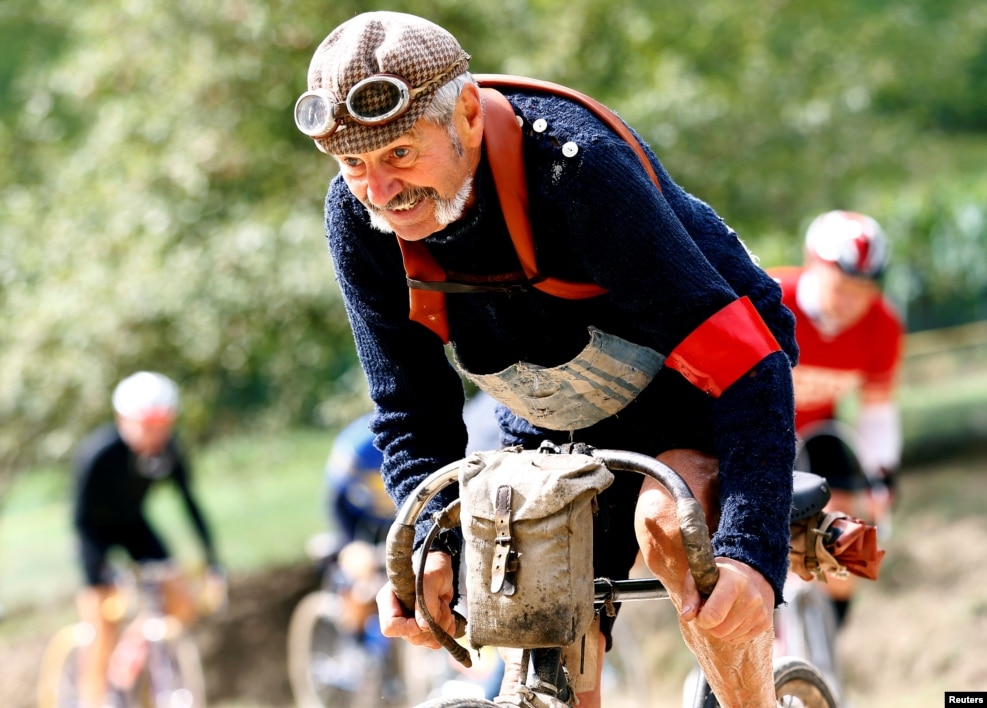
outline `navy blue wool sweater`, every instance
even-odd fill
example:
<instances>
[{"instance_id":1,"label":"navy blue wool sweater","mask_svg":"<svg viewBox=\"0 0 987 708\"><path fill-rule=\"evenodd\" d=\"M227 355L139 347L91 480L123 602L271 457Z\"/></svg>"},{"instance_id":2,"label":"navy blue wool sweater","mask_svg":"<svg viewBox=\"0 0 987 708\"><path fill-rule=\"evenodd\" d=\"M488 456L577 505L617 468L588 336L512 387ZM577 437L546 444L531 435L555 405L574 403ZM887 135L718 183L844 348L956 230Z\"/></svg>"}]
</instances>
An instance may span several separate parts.
<instances>
[{"instance_id":1,"label":"navy blue wool sweater","mask_svg":"<svg viewBox=\"0 0 987 708\"><path fill-rule=\"evenodd\" d=\"M738 237L709 206L678 187L648 149L663 190L656 190L631 148L583 106L559 97L521 91L506 91L516 113L524 119L522 130L532 226L540 271L553 277L601 285L608 293L588 300L566 300L539 292L447 294L451 341L460 362L473 373L494 373L520 361L552 367L568 361L588 344L588 325L666 354L707 318L742 295L749 296L784 350L771 354L716 399L700 391L671 369L662 369L640 396L616 416L572 434L538 429L501 407L499 415L504 443L536 446L542 439L582 441L598 447L632 450L652 455L677 446L698 449L717 455L722 512L714 538L715 553L755 566L772 584L779 602L787 568L794 437L791 368L797 360L793 316L781 303L780 287L758 267ZM382 473L388 492L399 505L425 475L463 456L468 434L462 419L463 385L437 335L409 319L408 289L396 236L372 229L365 210L339 176L330 185L326 201L326 229L330 251L376 411L371 427L384 454ZM481 275L520 270L484 158L475 179L476 203L461 219L423 241L446 271ZM547 121L548 129L537 133L531 126L538 118ZM566 142L579 147L571 158L561 151Z\"/></svg>"}]
</instances>

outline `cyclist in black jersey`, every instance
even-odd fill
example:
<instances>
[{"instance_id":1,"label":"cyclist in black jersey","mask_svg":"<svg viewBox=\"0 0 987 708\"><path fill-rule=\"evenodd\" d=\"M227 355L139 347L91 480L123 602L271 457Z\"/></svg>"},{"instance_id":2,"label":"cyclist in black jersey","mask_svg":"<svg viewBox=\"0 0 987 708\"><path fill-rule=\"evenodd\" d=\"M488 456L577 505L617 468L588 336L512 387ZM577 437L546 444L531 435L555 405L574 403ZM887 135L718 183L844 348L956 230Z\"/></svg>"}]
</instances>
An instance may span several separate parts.
<instances>
[{"instance_id":1,"label":"cyclist in black jersey","mask_svg":"<svg viewBox=\"0 0 987 708\"><path fill-rule=\"evenodd\" d=\"M74 462L74 491L73 520L85 583L77 598L81 619L95 627L95 638L83 661L80 691L85 706L104 706L107 670L117 638L118 625L106 610L106 603L114 594L114 579L107 558L111 549L121 548L137 563L167 564L171 557L163 540L146 518L143 506L148 492L159 482L174 482L200 540L210 569L205 583L206 603L218 604L225 595L225 581L207 522L190 486L188 465L172 432L178 409L178 389L174 382L160 373L141 371L119 382L112 399L116 421L94 431L79 445ZM176 567L168 572L162 588L167 612L186 625L197 615L196 604L181 572Z\"/></svg>"}]
</instances>

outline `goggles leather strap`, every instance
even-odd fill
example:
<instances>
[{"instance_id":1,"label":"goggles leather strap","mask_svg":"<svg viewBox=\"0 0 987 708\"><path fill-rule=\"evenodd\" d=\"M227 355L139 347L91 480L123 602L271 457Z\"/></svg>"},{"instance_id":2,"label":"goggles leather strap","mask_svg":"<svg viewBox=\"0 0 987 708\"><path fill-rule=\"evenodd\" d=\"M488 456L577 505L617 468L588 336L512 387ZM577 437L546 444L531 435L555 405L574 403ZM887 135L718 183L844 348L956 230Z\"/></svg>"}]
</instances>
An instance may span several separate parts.
<instances>
[{"instance_id":1,"label":"goggles leather strap","mask_svg":"<svg viewBox=\"0 0 987 708\"><path fill-rule=\"evenodd\" d=\"M665 366L678 371L693 385L714 397L718 397L728 388L768 355L782 349L748 297L743 296L721 309L689 334L667 357Z\"/></svg>"}]
</instances>

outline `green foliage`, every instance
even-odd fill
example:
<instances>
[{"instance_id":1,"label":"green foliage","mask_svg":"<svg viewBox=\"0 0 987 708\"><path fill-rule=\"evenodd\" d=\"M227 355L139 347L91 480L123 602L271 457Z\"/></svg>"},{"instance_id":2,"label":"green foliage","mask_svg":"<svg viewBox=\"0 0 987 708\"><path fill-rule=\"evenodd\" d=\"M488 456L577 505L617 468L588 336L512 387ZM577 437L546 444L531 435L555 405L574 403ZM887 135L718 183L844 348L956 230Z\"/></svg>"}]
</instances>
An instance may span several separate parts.
<instances>
[{"instance_id":1,"label":"green foliage","mask_svg":"<svg viewBox=\"0 0 987 708\"><path fill-rule=\"evenodd\" d=\"M822 3L636 0L619 4L554 0L510 0L495 6L449 0L382 3L263 0L89 2L7 0L0 8L0 303L0 478L30 459L62 460L83 431L108 416L108 393L119 378L137 368L157 368L177 378L184 391L184 426L198 439L247 425L340 421L362 399L363 383L324 243L320 204L335 166L292 127L291 110L315 46L335 25L362 10L385 8L422 14L453 30L473 57L473 71L525 74L574 86L613 107L652 144L674 177L721 213L768 265L799 259L802 230L816 212L839 207L870 212L896 239L896 263L888 285L921 327L984 314L985 222L983 159L987 150L987 13L981 0Z\"/></svg>"},{"instance_id":2,"label":"green foliage","mask_svg":"<svg viewBox=\"0 0 987 708\"><path fill-rule=\"evenodd\" d=\"M138 368L160 369L178 379L185 393L183 423L199 437L264 416L274 421L315 420L320 405L335 395L359 392L350 337L323 243L320 197L331 174L327 159L317 162L290 122L290 106L314 37L286 13L275 23L269 3L130 3L120 9L103 2L80 6L55 0L45 3L25 31L65 37L60 54L49 61L24 64L10 86L15 119L5 123L3 150L26 168L3 186L4 221L0 227L0 351L4 360L0 376L0 464L12 464L27 455L61 459L87 426L108 416L108 395L118 378Z\"/></svg>"}]
</instances>

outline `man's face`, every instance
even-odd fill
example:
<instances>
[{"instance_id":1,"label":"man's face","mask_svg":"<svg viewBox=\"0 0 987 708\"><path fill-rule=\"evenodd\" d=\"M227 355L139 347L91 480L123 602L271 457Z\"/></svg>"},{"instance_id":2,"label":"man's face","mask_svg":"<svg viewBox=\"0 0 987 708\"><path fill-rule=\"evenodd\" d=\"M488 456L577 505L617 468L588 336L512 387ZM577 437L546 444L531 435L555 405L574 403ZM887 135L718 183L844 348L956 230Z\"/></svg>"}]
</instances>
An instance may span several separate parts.
<instances>
[{"instance_id":1,"label":"man's face","mask_svg":"<svg viewBox=\"0 0 987 708\"><path fill-rule=\"evenodd\" d=\"M479 150L482 141L482 118L478 122L479 103L476 99L475 109L464 107L464 98L462 96L452 124L447 128L420 119L410 132L378 150L359 154L334 155L340 166L342 176L351 192L366 206L375 227L410 241L421 240L459 219L473 201L472 178L479 160ZM465 103L471 104L475 95L469 88Z\"/></svg>"},{"instance_id":2,"label":"man's face","mask_svg":"<svg viewBox=\"0 0 987 708\"><path fill-rule=\"evenodd\" d=\"M173 421L145 421L118 415L117 420L117 427L121 437L129 448L135 453L141 456L148 457L160 454L164 449L173 432Z\"/></svg>"},{"instance_id":3,"label":"man's face","mask_svg":"<svg viewBox=\"0 0 987 708\"><path fill-rule=\"evenodd\" d=\"M835 331L842 331L857 323L880 295L880 289L876 282L870 279L848 275L833 263L816 260L811 266L818 275L820 315L827 326Z\"/></svg>"}]
</instances>

